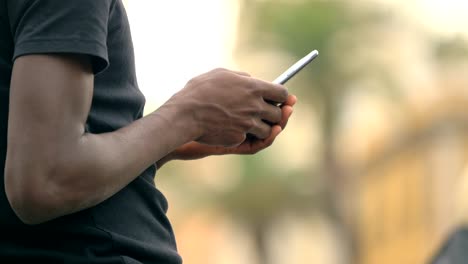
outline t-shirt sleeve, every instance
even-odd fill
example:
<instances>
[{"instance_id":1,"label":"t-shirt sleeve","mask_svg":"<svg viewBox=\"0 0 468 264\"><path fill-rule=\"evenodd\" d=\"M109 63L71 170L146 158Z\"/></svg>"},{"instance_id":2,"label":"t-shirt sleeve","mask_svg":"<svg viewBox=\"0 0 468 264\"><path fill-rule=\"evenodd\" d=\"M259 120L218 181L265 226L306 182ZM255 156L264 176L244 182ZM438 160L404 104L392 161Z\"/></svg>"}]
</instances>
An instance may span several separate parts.
<instances>
[{"instance_id":1,"label":"t-shirt sleeve","mask_svg":"<svg viewBox=\"0 0 468 264\"><path fill-rule=\"evenodd\" d=\"M21 56L31 54L64 53L68 53L83 54L91 56L93 69L95 74L103 71L109 64L108 58L107 45L108 22L112 1L107 0L8 0L8 14L15 47L13 56L13 60Z\"/></svg>"}]
</instances>

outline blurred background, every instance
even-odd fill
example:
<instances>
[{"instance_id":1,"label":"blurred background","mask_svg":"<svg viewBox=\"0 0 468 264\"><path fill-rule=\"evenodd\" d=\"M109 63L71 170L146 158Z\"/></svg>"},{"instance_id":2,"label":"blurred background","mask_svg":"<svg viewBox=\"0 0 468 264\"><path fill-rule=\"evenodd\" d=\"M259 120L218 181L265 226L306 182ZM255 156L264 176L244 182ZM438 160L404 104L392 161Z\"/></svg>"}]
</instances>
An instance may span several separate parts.
<instances>
[{"instance_id":1,"label":"blurred background","mask_svg":"<svg viewBox=\"0 0 468 264\"><path fill-rule=\"evenodd\" d=\"M298 96L299 101L288 127L271 148L255 156L227 156L187 162L176 161L166 165L157 173L156 184L168 198L170 204L169 215L174 227L180 252L186 264L234 263L253 264L308 263L344 264L427 263L454 230L463 226L468 220L468 50L468 2L463 0L357 0L353 1L275 0L201 0L144 1L127 0L126 4L132 28L140 87L147 97L147 112L153 111L195 76L216 67L246 71L261 79L272 80L297 60L314 49L320 50L320 57L287 84L290 91Z\"/></svg>"}]
</instances>

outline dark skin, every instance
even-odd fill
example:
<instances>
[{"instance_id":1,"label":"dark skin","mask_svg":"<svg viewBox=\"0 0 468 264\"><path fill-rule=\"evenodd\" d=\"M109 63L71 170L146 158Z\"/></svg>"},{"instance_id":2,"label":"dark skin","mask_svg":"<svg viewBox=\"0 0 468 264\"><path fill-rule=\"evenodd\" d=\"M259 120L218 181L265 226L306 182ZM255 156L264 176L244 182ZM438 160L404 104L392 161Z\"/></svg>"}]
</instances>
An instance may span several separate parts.
<instances>
[{"instance_id":1,"label":"dark skin","mask_svg":"<svg viewBox=\"0 0 468 264\"><path fill-rule=\"evenodd\" d=\"M293 95L289 95L286 102L281 106L282 116L281 121L273 126L270 134L266 139L248 138L239 145L234 147L213 146L197 143L199 142L194 141L184 144L157 162L159 168L163 166L167 162L171 160L192 160L201 159L208 156L217 155L237 154L238 155L252 155L272 145L277 136L279 135L286 126L293 112L293 106L297 103L297 98Z\"/></svg>"},{"instance_id":2,"label":"dark skin","mask_svg":"<svg viewBox=\"0 0 468 264\"><path fill-rule=\"evenodd\" d=\"M38 224L97 205L123 188L152 164L156 163L160 166L173 159L198 159L213 155L236 154L253 154L270 146L285 126L292 112L296 99L282 86L252 78L248 74L221 69L214 70L193 79L181 90L156 111L116 131L99 135L86 133L84 129L91 104L94 81L90 60L87 56L58 54L54 55L28 55L16 59L13 69L10 90L7 158L5 168L5 188L8 199L15 213L25 224ZM266 101L284 103L280 109ZM255 137L247 139L246 134L251 134Z\"/></svg>"}]
</instances>

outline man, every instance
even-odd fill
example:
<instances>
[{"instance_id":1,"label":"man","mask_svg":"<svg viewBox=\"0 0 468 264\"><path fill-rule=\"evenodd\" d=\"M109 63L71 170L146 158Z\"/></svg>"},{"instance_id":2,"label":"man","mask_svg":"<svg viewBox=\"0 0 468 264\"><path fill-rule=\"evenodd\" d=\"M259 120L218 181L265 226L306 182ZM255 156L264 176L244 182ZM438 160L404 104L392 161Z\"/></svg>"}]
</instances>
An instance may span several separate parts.
<instances>
[{"instance_id":1,"label":"man","mask_svg":"<svg viewBox=\"0 0 468 264\"><path fill-rule=\"evenodd\" d=\"M133 51L128 22L121 0L90 0L70 1L48 0L0 0L0 167L3 167L0 194L0 263L181 263L170 224L166 217L167 203L163 195L155 188L153 178L157 167L173 159L199 159L210 155L233 154L253 154L269 146L286 124L296 100L284 87L252 78L248 74L219 69L194 78L158 110L142 118L145 97L139 91L135 76ZM267 102L284 103L281 108Z\"/></svg>"}]
</instances>

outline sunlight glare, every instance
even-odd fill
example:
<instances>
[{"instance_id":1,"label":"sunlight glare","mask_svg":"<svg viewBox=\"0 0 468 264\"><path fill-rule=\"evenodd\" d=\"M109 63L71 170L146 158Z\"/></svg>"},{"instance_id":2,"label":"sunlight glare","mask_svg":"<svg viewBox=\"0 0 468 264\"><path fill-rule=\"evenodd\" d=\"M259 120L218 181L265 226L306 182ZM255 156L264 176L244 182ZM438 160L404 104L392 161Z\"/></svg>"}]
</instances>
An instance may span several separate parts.
<instances>
[{"instance_id":1,"label":"sunlight glare","mask_svg":"<svg viewBox=\"0 0 468 264\"><path fill-rule=\"evenodd\" d=\"M174 0L172 1L127 1L127 10L130 22L135 49L137 75L140 88L147 98L146 113L154 110L176 92L184 87L187 81L193 77L217 67L234 67L232 60L232 53L235 41L238 12L238 4L236 0L223 1L213 0L200 0L196 1L182 0Z\"/></svg>"}]
</instances>

